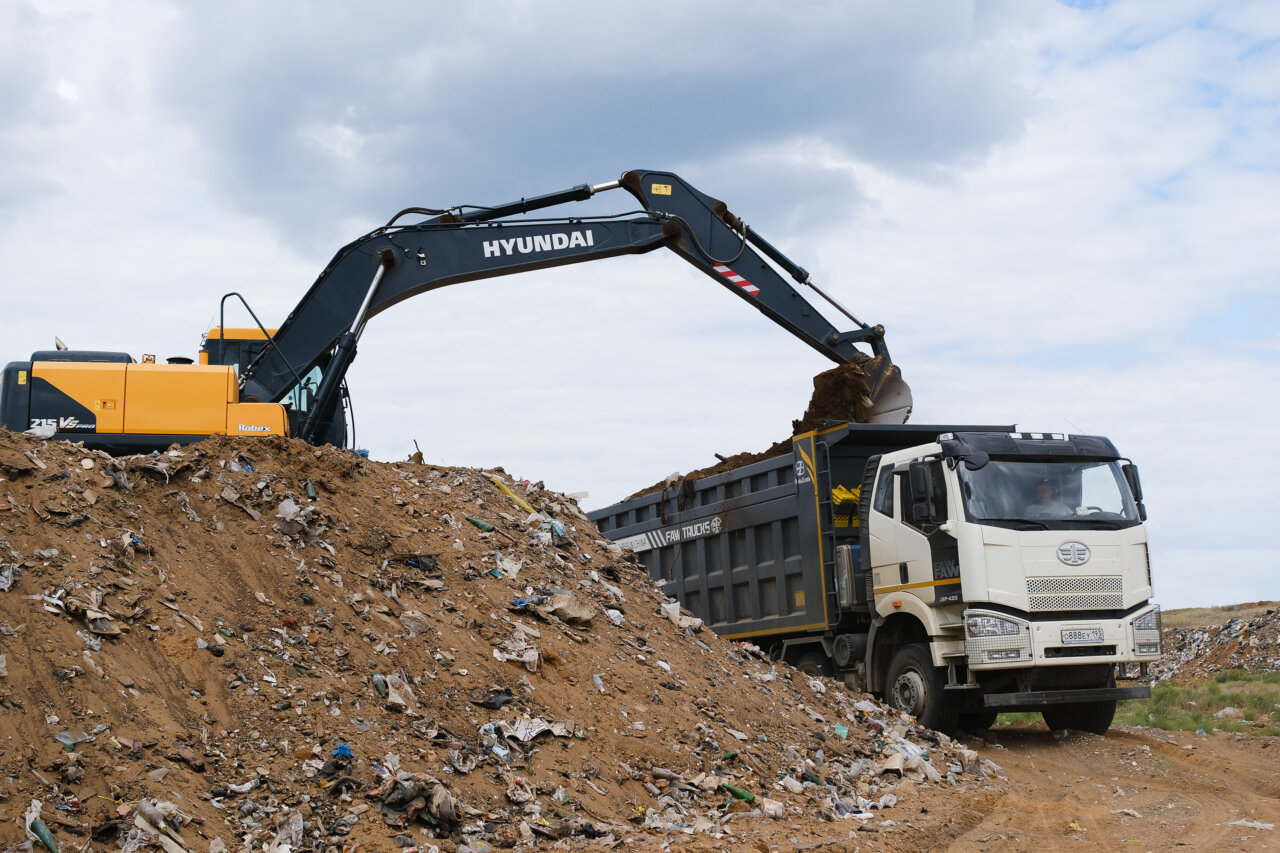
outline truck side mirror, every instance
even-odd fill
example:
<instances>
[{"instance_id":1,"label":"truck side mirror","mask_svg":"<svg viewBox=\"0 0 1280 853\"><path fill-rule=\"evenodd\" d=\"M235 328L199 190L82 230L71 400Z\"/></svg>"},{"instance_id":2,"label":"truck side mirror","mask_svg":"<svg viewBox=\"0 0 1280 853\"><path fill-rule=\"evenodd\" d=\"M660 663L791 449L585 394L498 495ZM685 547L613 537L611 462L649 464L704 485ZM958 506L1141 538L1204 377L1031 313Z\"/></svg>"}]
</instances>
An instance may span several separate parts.
<instances>
[{"instance_id":1,"label":"truck side mirror","mask_svg":"<svg viewBox=\"0 0 1280 853\"><path fill-rule=\"evenodd\" d=\"M1137 507L1140 520L1147 521L1147 515L1143 501L1143 497L1141 485L1137 467L1131 463L1125 463L1122 467L1122 471L1134 497Z\"/></svg>"},{"instance_id":2,"label":"truck side mirror","mask_svg":"<svg viewBox=\"0 0 1280 853\"><path fill-rule=\"evenodd\" d=\"M1143 496L1137 466L1131 463L1127 463L1122 466L1122 470L1130 488L1136 502L1142 502Z\"/></svg>"},{"instance_id":3,"label":"truck side mirror","mask_svg":"<svg viewBox=\"0 0 1280 853\"><path fill-rule=\"evenodd\" d=\"M932 475L926 462L911 462L908 471L909 488L912 500L912 521L920 525L931 523L936 519L936 513L932 500L933 491L932 486Z\"/></svg>"},{"instance_id":4,"label":"truck side mirror","mask_svg":"<svg viewBox=\"0 0 1280 853\"><path fill-rule=\"evenodd\" d=\"M970 471L976 471L981 469L989 463L990 459L989 454L983 451L973 451L964 458L964 464L966 469Z\"/></svg>"}]
</instances>

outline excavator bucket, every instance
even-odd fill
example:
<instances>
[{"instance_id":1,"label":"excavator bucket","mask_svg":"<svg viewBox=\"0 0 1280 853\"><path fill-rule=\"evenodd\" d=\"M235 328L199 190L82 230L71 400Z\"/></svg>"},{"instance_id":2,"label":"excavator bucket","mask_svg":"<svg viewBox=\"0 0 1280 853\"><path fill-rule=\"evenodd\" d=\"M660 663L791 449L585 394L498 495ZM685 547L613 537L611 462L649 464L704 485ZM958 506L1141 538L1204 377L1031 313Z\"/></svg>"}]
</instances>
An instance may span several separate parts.
<instances>
[{"instance_id":1,"label":"excavator bucket","mask_svg":"<svg viewBox=\"0 0 1280 853\"><path fill-rule=\"evenodd\" d=\"M867 388L864 415L866 423L891 424L900 424L907 422L912 410L913 400L910 388L902 378L900 369L884 355L879 355L862 364Z\"/></svg>"},{"instance_id":2,"label":"excavator bucket","mask_svg":"<svg viewBox=\"0 0 1280 853\"><path fill-rule=\"evenodd\" d=\"M814 390L803 418L793 422L793 435L823 427L828 421L851 421L860 423L901 424L909 417L912 405L912 396L898 369L884 353L874 358L859 353L851 360L814 376L813 381Z\"/></svg>"}]
</instances>

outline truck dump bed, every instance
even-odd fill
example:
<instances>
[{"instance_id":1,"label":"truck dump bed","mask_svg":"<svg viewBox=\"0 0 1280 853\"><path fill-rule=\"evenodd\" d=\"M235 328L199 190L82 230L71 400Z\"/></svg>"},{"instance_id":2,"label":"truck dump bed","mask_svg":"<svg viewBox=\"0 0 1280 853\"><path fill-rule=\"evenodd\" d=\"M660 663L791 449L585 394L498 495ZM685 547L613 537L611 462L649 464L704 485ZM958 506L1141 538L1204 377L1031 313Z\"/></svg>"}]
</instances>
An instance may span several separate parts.
<instances>
[{"instance_id":1,"label":"truck dump bed","mask_svg":"<svg viewBox=\"0 0 1280 853\"><path fill-rule=\"evenodd\" d=\"M848 544L853 567L858 567L859 529L855 502L869 458L891 451L932 442L943 432L1011 430L1008 426L867 425L843 422L794 437L792 453L694 481L682 480L665 489L588 513L603 535L634 551L656 582L717 633L730 638L780 640L791 636L826 633L843 623L870 617L865 584L856 579L852 589L838 591L835 582L836 547Z\"/></svg>"}]
</instances>

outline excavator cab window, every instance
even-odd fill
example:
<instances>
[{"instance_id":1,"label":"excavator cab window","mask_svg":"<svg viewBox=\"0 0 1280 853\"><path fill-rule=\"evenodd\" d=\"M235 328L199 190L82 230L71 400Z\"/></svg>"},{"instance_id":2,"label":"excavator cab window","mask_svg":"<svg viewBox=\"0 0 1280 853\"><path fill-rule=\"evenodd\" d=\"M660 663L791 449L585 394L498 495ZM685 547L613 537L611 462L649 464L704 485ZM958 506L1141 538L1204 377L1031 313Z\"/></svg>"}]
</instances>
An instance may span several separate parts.
<instances>
[{"instance_id":1,"label":"excavator cab window","mask_svg":"<svg viewBox=\"0 0 1280 853\"><path fill-rule=\"evenodd\" d=\"M305 375L300 383L294 386L285 400L286 404L290 406L295 413L304 414L310 410L316 390L320 383L322 376L322 370L317 366Z\"/></svg>"},{"instance_id":2,"label":"excavator cab window","mask_svg":"<svg viewBox=\"0 0 1280 853\"><path fill-rule=\"evenodd\" d=\"M241 371L241 355L239 342L231 341L221 342L221 348L216 344L208 349L210 364L224 364L232 366L238 377Z\"/></svg>"}]
</instances>

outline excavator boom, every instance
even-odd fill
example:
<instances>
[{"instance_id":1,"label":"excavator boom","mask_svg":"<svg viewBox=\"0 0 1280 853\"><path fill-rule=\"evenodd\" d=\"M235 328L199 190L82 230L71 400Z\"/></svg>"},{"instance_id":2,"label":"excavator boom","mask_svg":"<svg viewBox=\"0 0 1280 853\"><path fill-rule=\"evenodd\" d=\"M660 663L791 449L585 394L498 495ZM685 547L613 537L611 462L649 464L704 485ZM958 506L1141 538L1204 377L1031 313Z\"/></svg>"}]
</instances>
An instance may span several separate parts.
<instances>
[{"instance_id":1,"label":"excavator boom","mask_svg":"<svg viewBox=\"0 0 1280 853\"><path fill-rule=\"evenodd\" d=\"M853 330L839 331L778 272L778 266L800 284L813 286L808 273L748 227L720 201L703 194L670 172L628 171L616 182L587 185L498 205L436 212L413 208L339 251L242 378L242 394L250 400L282 400L305 374L322 365L323 375L302 437L312 439L333 416L339 387L365 324L371 317L415 295L455 283L668 248L836 363L861 362L866 378L865 414L870 422L904 422L911 411L910 392L888 354L883 327L864 324L823 292L817 291L855 324ZM642 206L634 215L524 219L511 218L578 201L618 188L626 189ZM396 224L407 213L431 213L432 217L414 224ZM859 343L870 349L870 356L856 348Z\"/></svg>"}]
</instances>

